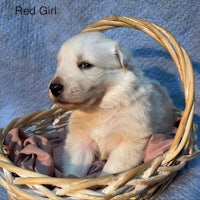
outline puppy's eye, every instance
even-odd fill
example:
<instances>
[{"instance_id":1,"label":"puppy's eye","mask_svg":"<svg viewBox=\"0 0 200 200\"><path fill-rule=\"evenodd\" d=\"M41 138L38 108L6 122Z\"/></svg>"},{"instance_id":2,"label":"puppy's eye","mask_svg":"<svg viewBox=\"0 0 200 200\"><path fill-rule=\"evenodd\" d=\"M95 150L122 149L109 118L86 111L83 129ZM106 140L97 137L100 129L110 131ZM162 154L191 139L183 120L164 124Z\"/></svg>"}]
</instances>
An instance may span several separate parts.
<instances>
[{"instance_id":1,"label":"puppy's eye","mask_svg":"<svg viewBox=\"0 0 200 200\"><path fill-rule=\"evenodd\" d=\"M83 70L85 69L89 69L89 68L93 67L93 65L87 62L82 62L78 64L78 67Z\"/></svg>"}]
</instances>

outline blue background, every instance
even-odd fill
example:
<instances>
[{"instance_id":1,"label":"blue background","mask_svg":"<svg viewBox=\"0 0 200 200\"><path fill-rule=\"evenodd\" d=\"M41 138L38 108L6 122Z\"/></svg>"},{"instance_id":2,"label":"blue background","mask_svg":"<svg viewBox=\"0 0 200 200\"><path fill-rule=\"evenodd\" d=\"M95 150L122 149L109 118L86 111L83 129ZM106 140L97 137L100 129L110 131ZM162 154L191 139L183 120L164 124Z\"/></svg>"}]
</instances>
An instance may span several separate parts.
<instances>
[{"instance_id":1,"label":"blue background","mask_svg":"<svg viewBox=\"0 0 200 200\"><path fill-rule=\"evenodd\" d=\"M95 0L62 0L58 1L50 0L40 0L36 1L16 0L9 1L1 0L0 7L0 96L0 127L4 127L13 119L39 109L45 109L50 107L51 103L48 97L48 90L47 86L50 79L54 75L56 64L56 55L62 43L67 39L78 33L87 25L106 16L113 15L118 15L131 16L144 19L162 26L168 29L176 38L188 52L193 64L195 76L196 107L194 120L200 127L200 90L199 92L200 81L200 1L196 0L123 0L118 1L114 0L103 0L99 1ZM176 68L167 51L152 39L140 31L125 28L121 28L116 30L106 31L107 35L120 41L131 50L135 58L135 64L143 70L146 75L159 81L162 85L166 87L176 106L182 109L184 108L184 99L183 92L179 77ZM192 161L178 174L176 178L170 186L158 199L168 200L185 199L195 200L200 199L200 191L199 187L200 183L200 158L197 158ZM24 8L35 8L37 12L35 15L26 15L16 14L15 10L18 5ZM38 9L42 6L56 7L57 15L42 15L38 13ZM1 199L7 199L5 191L1 188L0 191L2 194Z\"/></svg>"}]
</instances>

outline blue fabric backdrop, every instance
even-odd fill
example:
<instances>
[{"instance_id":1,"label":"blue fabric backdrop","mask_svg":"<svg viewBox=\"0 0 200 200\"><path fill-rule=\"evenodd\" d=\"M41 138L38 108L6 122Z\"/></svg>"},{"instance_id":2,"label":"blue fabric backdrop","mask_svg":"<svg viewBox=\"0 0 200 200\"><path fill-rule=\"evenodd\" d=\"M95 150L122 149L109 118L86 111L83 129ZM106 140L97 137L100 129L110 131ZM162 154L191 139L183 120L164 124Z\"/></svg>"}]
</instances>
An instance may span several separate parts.
<instances>
[{"instance_id":1,"label":"blue fabric backdrop","mask_svg":"<svg viewBox=\"0 0 200 200\"><path fill-rule=\"evenodd\" d=\"M67 39L78 33L87 25L105 16L114 15L132 16L153 22L165 27L171 32L188 52L191 58L193 64L195 75L196 103L195 122L200 126L200 90L199 92L200 81L200 1L194 0L125 0L118 1L114 0L103 0L99 1L95 0L59 0L61 1L47 0L30 1L22 0L1 0L0 5L0 114L0 127L4 127L13 119L39 109L49 108L51 105L47 92L47 86L50 79L54 73L56 65L56 55L62 43ZM176 68L169 55L162 47L144 33L134 30L124 28L105 32L111 37L119 40L132 51L135 58L135 65L138 65L150 77L158 80L167 88L175 104L179 108L184 108L184 100L182 88ZM185 199L195 200L200 199L200 191L199 187L200 183L200 157L192 161L179 173L174 181L170 186L158 199L162 200ZM54 9L50 15L50 8L45 16L45 10L39 11L42 5ZM5 191L0 188L1 199L7 199ZM27 9L32 9L29 14Z\"/></svg>"}]
</instances>

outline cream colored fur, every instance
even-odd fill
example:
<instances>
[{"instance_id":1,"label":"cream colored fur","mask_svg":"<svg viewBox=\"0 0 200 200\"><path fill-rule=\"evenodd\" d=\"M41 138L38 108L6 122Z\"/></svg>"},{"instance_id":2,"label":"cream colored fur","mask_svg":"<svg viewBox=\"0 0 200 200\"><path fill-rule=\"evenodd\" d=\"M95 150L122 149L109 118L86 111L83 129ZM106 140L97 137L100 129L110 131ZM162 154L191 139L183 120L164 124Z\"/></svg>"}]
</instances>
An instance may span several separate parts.
<instances>
[{"instance_id":1,"label":"cream colored fur","mask_svg":"<svg viewBox=\"0 0 200 200\"><path fill-rule=\"evenodd\" d=\"M157 83L144 76L142 72L133 66L133 59L130 52L123 47L117 42L108 38L101 33L97 32L83 33L72 38L63 44L58 55L58 64L56 73L51 82L52 83L58 83L64 86L62 93L58 97L53 96L50 91L50 96L54 102L61 105L65 109L72 107L73 111L69 121L69 126L65 149L63 153L63 170L66 176L72 174L81 177L85 176L94 158L98 156L100 160L107 160L107 161L100 176L127 170L136 166L142 162L146 145L150 137L154 133L164 133L170 130L174 121L174 116L172 108L172 103L165 90ZM88 69L79 69L78 64L84 61L93 65Z\"/></svg>"}]
</instances>

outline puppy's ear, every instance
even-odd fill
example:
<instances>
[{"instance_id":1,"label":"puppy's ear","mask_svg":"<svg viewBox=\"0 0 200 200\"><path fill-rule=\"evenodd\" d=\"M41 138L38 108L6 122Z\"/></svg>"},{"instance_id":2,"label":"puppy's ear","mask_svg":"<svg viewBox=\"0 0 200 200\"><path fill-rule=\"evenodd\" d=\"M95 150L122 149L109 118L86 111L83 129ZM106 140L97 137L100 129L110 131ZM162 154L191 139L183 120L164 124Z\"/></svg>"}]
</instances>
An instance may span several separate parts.
<instances>
[{"instance_id":1,"label":"puppy's ear","mask_svg":"<svg viewBox=\"0 0 200 200\"><path fill-rule=\"evenodd\" d=\"M126 71L127 70L128 70L132 71L134 67L133 66L133 58L130 52L124 47L118 43L117 43L115 51L115 53L117 57L118 58L121 65L122 69Z\"/></svg>"}]
</instances>

